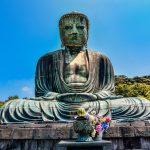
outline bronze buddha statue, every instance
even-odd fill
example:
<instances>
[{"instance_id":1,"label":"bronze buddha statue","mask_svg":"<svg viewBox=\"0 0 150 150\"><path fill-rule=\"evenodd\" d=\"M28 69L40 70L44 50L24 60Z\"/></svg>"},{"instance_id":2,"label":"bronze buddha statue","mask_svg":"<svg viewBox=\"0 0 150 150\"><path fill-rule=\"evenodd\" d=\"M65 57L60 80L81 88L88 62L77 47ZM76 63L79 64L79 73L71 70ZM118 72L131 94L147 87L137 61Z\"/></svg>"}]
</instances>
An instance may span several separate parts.
<instances>
[{"instance_id":1,"label":"bronze buddha statue","mask_svg":"<svg viewBox=\"0 0 150 150\"><path fill-rule=\"evenodd\" d=\"M94 111L98 114L103 116L108 115L111 110L112 115L112 119L116 119L119 121L123 121L139 119L149 119L150 117L149 108L146 106L150 104L148 101L144 101L138 98L124 98L121 96L115 96L114 77L114 73L112 65L109 59L104 55L98 52L91 50L87 48L88 35L89 31L89 21L86 15L76 12L72 12L66 14L62 16L59 22L59 26L60 34L62 45L62 49L53 52L49 52L40 58L37 64L35 80L35 97L28 100L15 100L7 102L1 111L1 123L23 122L46 121L62 121L69 122L73 121L76 114L76 110L81 107L85 108L89 112Z\"/></svg>"}]
</instances>

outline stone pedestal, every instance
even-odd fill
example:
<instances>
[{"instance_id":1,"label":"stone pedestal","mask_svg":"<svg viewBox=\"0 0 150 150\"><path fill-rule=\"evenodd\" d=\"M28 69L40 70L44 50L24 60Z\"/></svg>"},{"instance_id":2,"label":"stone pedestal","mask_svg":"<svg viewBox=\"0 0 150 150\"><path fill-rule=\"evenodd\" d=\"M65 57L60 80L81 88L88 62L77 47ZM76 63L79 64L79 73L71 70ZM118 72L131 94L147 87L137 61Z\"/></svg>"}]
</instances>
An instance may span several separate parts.
<instances>
[{"instance_id":1,"label":"stone pedestal","mask_svg":"<svg viewBox=\"0 0 150 150\"><path fill-rule=\"evenodd\" d=\"M60 141L58 144L58 146L63 147L67 148L65 149L68 150L92 150L90 149L97 150L103 150L103 148L107 145L111 145L111 142L109 141L104 140L100 141L83 142L77 142L74 140L75 141L67 140L65 141Z\"/></svg>"},{"instance_id":2,"label":"stone pedestal","mask_svg":"<svg viewBox=\"0 0 150 150\"><path fill-rule=\"evenodd\" d=\"M77 138L77 134L73 131L73 124L71 123L44 123L42 124L16 124L0 125L0 150L67 150L63 147L58 147L57 144L62 140L74 140ZM150 149L150 123L145 121L137 121L139 122L127 123L111 123L111 125L107 131L107 134L105 131L103 139L108 140L112 142L112 146L105 146L104 150L120 150L131 149L129 150L136 149L142 149L146 150Z\"/></svg>"}]
</instances>

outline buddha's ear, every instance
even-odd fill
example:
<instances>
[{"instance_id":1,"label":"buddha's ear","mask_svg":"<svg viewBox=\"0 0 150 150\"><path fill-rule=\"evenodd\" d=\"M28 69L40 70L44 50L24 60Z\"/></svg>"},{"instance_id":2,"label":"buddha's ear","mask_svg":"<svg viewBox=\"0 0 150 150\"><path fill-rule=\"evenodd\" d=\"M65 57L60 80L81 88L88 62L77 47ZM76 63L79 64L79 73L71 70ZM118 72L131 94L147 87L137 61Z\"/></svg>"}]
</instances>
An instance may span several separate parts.
<instances>
[{"instance_id":1,"label":"buddha's ear","mask_svg":"<svg viewBox=\"0 0 150 150\"><path fill-rule=\"evenodd\" d=\"M87 42L85 42L84 45L85 50L87 50Z\"/></svg>"}]
</instances>

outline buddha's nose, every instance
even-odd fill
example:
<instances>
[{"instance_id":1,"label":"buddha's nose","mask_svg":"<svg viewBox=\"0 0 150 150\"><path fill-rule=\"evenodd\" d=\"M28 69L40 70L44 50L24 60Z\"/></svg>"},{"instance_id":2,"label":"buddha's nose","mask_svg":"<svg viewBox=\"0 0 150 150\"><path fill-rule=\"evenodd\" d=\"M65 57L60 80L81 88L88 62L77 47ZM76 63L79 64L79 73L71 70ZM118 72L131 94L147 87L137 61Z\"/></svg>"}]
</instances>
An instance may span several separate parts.
<instances>
[{"instance_id":1,"label":"buddha's nose","mask_svg":"<svg viewBox=\"0 0 150 150\"><path fill-rule=\"evenodd\" d=\"M78 31L76 25L73 25L72 34L76 34L74 35L78 34Z\"/></svg>"}]
</instances>

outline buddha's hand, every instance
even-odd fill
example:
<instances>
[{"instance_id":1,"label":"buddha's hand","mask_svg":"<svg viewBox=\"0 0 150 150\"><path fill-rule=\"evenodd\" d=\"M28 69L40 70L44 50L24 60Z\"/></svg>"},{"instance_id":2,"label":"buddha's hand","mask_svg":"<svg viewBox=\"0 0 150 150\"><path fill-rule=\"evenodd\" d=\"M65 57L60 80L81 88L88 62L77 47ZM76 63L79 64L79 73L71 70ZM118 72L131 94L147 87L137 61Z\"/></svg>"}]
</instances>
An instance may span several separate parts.
<instances>
[{"instance_id":1,"label":"buddha's hand","mask_svg":"<svg viewBox=\"0 0 150 150\"><path fill-rule=\"evenodd\" d=\"M50 92L46 93L43 97L44 99L51 100L56 100L57 95L59 95L59 93L53 92Z\"/></svg>"},{"instance_id":2,"label":"buddha's hand","mask_svg":"<svg viewBox=\"0 0 150 150\"><path fill-rule=\"evenodd\" d=\"M59 94L55 92L49 92L43 96L37 97L33 97L29 99L39 101L44 100L56 100L56 96Z\"/></svg>"},{"instance_id":3,"label":"buddha's hand","mask_svg":"<svg viewBox=\"0 0 150 150\"><path fill-rule=\"evenodd\" d=\"M33 97L29 99L31 100L39 101L43 100L43 97L42 96L38 97Z\"/></svg>"},{"instance_id":4,"label":"buddha's hand","mask_svg":"<svg viewBox=\"0 0 150 150\"><path fill-rule=\"evenodd\" d=\"M122 98L124 96L119 95L116 95L112 93L109 91L102 91L98 93L93 94L98 97L96 98L100 100L114 99Z\"/></svg>"},{"instance_id":5,"label":"buddha's hand","mask_svg":"<svg viewBox=\"0 0 150 150\"><path fill-rule=\"evenodd\" d=\"M61 94L57 95L56 99L60 101L75 102L81 102L95 100L97 99L97 96L91 93L63 93L65 94Z\"/></svg>"}]
</instances>

